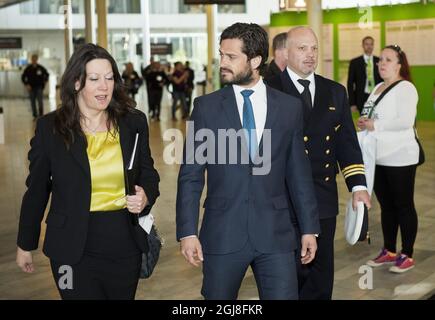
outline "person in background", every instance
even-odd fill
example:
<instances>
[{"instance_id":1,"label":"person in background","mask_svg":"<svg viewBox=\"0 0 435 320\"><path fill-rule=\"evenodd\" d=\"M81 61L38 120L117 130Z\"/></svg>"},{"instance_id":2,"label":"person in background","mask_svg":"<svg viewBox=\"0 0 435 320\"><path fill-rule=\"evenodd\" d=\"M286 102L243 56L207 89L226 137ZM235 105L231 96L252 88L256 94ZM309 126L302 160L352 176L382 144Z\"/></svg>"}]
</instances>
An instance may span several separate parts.
<instances>
[{"instance_id":1,"label":"person in background","mask_svg":"<svg viewBox=\"0 0 435 320\"><path fill-rule=\"evenodd\" d=\"M186 83L190 73L186 72L182 63L178 61L174 65L174 70L171 77L172 87L172 95L173 99L172 108L172 120L176 120L176 116L175 114L177 105L179 101L181 102L182 112L182 116L185 120L188 116L188 112L186 98Z\"/></svg>"},{"instance_id":2,"label":"person in background","mask_svg":"<svg viewBox=\"0 0 435 320\"><path fill-rule=\"evenodd\" d=\"M153 62L151 66L150 70L146 75L146 80L149 92L149 106L151 119L155 119L160 122L160 113L162 97L163 93L163 89L166 83L169 81L159 62Z\"/></svg>"},{"instance_id":3,"label":"person in background","mask_svg":"<svg viewBox=\"0 0 435 320\"><path fill-rule=\"evenodd\" d=\"M398 45L389 45L382 50L378 65L379 73L383 81L375 87L364 107L363 114L371 116L362 116L356 123L361 130L368 130L376 139L376 162L374 186L374 191L381 207L381 220L384 243L379 255L367 262L368 266L376 267L387 264L393 264L389 270L395 273L402 273L412 269L415 265L413 254L418 225L418 220L414 202L414 190L417 164L419 159L419 147L415 139L414 127L417 110L418 94L416 89L411 80L410 69L405 52ZM373 107L374 102L389 86L396 85ZM401 249L400 254L396 249L396 245L399 228L401 233Z\"/></svg>"},{"instance_id":4,"label":"person in background","mask_svg":"<svg viewBox=\"0 0 435 320\"><path fill-rule=\"evenodd\" d=\"M122 75L122 78L127 89L128 94L132 97L133 101L135 99L135 95L137 94L139 89L142 84L142 81L138 74L134 69L133 64L129 62L125 64L125 69Z\"/></svg>"},{"instance_id":5,"label":"person in background","mask_svg":"<svg viewBox=\"0 0 435 320\"><path fill-rule=\"evenodd\" d=\"M26 182L27 189L23 197L18 229L16 263L25 273L33 273L35 269L32 252L37 249L41 230L41 224L48 201L51 197L50 209L46 219L47 226L44 240L43 251L49 258L54 279L62 299L134 299L139 277L143 252L147 252L146 233L138 234L133 222L140 216L147 215L159 195L159 176L154 167L149 146L149 136L146 116L135 108L136 104L126 93L115 61L105 49L93 44L85 44L75 51L67 65L61 81L61 92L62 104L59 109L40 118L37 122L28 157L30 161L29 172ZM137 135L138 141L133 166L133 182L135 195L127 195L125 170L128 166L133 153Z\"/></svg>"},{"instance_id":6,"label":"person in background","mask_svg":"<svg viewBox=\"0 0 435 320\"><path fill-rule=\"evenodd\" d=\"M194 70L190 68L190 62L186 60L185 67L185 71L189 73L187 78L186 85L186 97L187 111L187 115L191 114L190 113L191 106L192 102L192 96L194 88L194 83L195 75Z\"/></svg>"},{"instance_id":7,"label":"person in background","mask_svg":"<svg viewBox=\"0 0 435 320\"><path fill-rule=\"evenodd\" d=\"M351 60L349 65L347 85L349 100L352 112L357 112L361 113L363 106L376 84L382 81L379 75L377 65L379 58L373 55L374 43L374 39L370 36L363 37L362 44L364 54Z\"/></svg>"},{"instance_id":8,"label":"person in background","mask_svg":"<svg viewBox=\"0 0 435 320\"><path fill-rule=\"evenodd\" d=\"M29 93L33 118L35 119L39 116L43 116L43 91L45 86L49 79L49 75L46 69L42 65L38 64L38 55L34 53L31 57L31 64L26 67L22 75L21 79ZM36 100L38 103L38 110L36 107Z\"/></svg>"},{"instance_id":9,"label":"person in background","mask_svg":"<svg viewBox=\"0 0 435 320\"><path fill-rule=\"evenodd\" d=\"M286 68L288 61L288 57L286 45L287 39L287 32L283 32L276 35L273 39L272 47L274 59L273 59L266 68L263 76L266 81L275 76L280 74Z\"/></svg>"}]
</instances>

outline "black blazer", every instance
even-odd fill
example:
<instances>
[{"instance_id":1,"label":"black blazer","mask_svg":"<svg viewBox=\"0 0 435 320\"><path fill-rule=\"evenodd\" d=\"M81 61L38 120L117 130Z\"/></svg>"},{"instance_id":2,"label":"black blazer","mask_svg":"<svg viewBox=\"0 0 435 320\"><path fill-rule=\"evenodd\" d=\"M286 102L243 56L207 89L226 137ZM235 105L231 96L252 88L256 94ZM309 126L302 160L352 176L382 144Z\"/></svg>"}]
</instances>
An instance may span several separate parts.
<instances>
[{"instance_id":1,"label":"black blazer","mask_svg":"<svg viewBox=\"0 0 435 320\"><path fill-rule=\"evenodd\" d=\"M264 80L267 81L275 76L279 75L282 71L277 65L275 62L275 60L272 60L266 67L265 65L265 70L263 76Z\"/></svg>"},{"instance_id":2,"label":"black blazer","mask_svg":"<svg viewBox=\"0 0 435 320\"><path fill-rule=\"evenodd\" d=\"M38 120L35 134L30 143L31 147L28 156L30 162L29 175L26 181L27 190L23 197L19 225L17 244L21 249L28 251L37 249L40 235L41 224L50 194L51 198L50 208L46 220L47 227L44 242L43 251L49 258L69 264L76 264L82 256L86 241L91 197L91 181L90 168L85 145L85 138L76 134L75 141L68 151L60 135L54 133L54 123L55 113L53 112L44 116ZM134 143L136 131L140 133L140 153L136 162L136 184L143 188L148 198L150 205L145 208L141 215L147 214L159 195L158 185L160 177L154 168L149 146L148 126L146 116L136 109L134 113L128 113L119 121L120 138L124 167L128 166Z\"/></svg>"},{"instance_id":3,"label":"black blazer","mask_svg":"<svg viewBox=\"0 0 435 320\"><path fill-rule=\"evenodd\" d=\"M313 109L306 118L304 129L304 139L306 151L310 160L319 210L320 219L335 217L338 213L338 197L336 179L339 167L343 173L349 192L356 185L366 186L363 160L352 119L345 88L341 84L315 74L315 93ZM268 84L277 89L300 99L303 99L285 69L280 75L272 79Z\"/></svg>"},{"instance_id":4,"label":"black blazer","mask_svg":"<svg viewBox=\"0 0 435 320\"><path fill-rule=\"evenodd\" d=\"M365 91L366 79L366 65L363 54L358 57L351 60L349 66L347 86L350 106L356 105L360 113L365 103L366 97ZM379 74L377 63L379 62L379 58L373 55L373 64L375 85L381 82L382 80Z\"/></svg>"},{"instance_id":5,"label":"black blazer","mask_svg":"<svg viewBox=\"0 0 435 320\"><path fill-rule=\"evenodd\" d=\"M177 239L197 234L201 196L205 181L205 171L207 171L207 195L204 205L205 209L199 238L204 252L211 254L226 254L241 250L248 240L258 252L267 253L289 252L296 249L297 243L290 217L289 198L292 198L300 224L301 234L315 234L320 232L318 214L309 161L305 153L302 138L302 109L300 101L267 86L267 110L265 128L270 130L270 139L264 149L272 157L263 165L270 166L270 171L260 175L254 173L252 164L241 161L241 154L247 155L247 144L244 135L232 144L227 138L225 147L217 143L198 141L194 142L195 155L207 143L214 152L216 159L210 159L204 164L190 157L181 165L178 181L177 206L176 218L177 226ZM195 133L202 129L211 130L217 138L221 129L240 132L242 128L235 95L231 85L215 92L195 99L191 119ZM263 155L263 134L257 153ZM237 161L231 161L231 155L237 155Z\"/></svg>"}]
</instances>

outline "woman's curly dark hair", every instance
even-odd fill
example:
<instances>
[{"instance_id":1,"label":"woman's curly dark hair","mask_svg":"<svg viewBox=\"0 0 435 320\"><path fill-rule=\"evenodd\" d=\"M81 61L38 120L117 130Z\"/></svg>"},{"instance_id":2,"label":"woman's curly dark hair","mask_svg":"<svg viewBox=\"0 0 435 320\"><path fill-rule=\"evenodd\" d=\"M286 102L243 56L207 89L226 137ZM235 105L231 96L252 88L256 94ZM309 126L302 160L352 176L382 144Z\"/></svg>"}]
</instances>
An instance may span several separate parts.
<instances>
[{"instance_id":1,"label":"woman's curly dark hair","mask_svg":"<svg viewBox=\"0 0 435 320\"><path fill-rule=\"evenodd\" d=\"M74 136L77 134L84 137L84 133L80 124L81 114L78 104L78 93L85 87L86 81L86 67L87 63L95 59L104 59L109 61L111 65L114 77L114 89L112 97L106 110L108 118L107 127L111 126L115 129L115 133L119 131L119 118L130 112L136 112L136 102L127 95L116 63L112 56L103 47L90 43L83 45L75 51L69 60L61 80L60 89L61 107L56 111L54 124L55 132L61 136L65 144L68 149L74 142ZM75 86L76 81L80 81L80 88L76 91Z\"/></svg>"}]
</instances>

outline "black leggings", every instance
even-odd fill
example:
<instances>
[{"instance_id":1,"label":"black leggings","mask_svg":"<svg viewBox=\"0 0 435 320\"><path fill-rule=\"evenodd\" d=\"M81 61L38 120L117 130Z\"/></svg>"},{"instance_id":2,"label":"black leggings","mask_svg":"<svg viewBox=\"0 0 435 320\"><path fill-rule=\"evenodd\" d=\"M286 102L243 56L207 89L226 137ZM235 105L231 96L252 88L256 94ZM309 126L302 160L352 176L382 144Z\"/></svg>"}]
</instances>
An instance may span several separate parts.
<instances>
[{"instance_id":1,"label":"black leggings","mask_svg":"<svg viewBox=\"0 0 435 320\"><path fill-rule=\"evenodd\" d=\"M414 244L416 238L418 222L416 209L414 203L414 190L416 170L416 165L397 167L390 167L377 165L375 173L374 190L381 207L381 220L384 239L384 247L389 251L396 252L396 245L398 230L400 226L402 242L402 253L412 257Z\"/></svg>"}]
</instances>

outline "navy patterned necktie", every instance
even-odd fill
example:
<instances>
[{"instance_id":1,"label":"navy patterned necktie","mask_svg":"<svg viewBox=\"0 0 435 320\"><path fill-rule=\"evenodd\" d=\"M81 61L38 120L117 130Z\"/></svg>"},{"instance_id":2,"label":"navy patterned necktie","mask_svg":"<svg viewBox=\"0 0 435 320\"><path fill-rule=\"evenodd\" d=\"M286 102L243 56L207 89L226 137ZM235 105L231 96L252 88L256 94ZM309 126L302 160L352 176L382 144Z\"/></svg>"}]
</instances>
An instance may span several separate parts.
<instances>
[{"instance_id":1,"label":"navy patterned necktie","mask_svg":"<svg viewBox=\"0 0 435 320\"><path fill-rule=\"evenodd\" d=\"M249 153L252 161L255 157L257 149L257 142L256 127L252 104L249 97L255 92L252 90L242 90L241 93L244 99L243 108L243 129L245 129L245 134L248 146Z\"/></svg>"}]
</instances>

